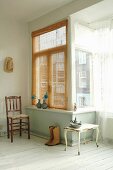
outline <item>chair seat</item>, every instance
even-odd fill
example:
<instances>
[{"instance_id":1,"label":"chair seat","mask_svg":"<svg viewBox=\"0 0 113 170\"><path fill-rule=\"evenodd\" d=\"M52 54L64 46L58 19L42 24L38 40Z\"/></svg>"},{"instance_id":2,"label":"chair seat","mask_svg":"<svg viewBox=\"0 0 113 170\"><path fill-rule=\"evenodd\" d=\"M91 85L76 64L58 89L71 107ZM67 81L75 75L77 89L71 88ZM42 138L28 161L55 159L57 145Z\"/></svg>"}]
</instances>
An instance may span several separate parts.
<instances>
[{"instance_id":1,"label":"chair seat","mask_svg":"<svg viewBox=\"0 0 113 170\"><path fill-rule=\"evenodd\" d=\"M15 115L11 114L13 115L9 115L8 118L13 119L19 119L24 118L28 118L28 115L24 114L21 114L17 115L19 114Z\"/></svg>"}]
</instances>

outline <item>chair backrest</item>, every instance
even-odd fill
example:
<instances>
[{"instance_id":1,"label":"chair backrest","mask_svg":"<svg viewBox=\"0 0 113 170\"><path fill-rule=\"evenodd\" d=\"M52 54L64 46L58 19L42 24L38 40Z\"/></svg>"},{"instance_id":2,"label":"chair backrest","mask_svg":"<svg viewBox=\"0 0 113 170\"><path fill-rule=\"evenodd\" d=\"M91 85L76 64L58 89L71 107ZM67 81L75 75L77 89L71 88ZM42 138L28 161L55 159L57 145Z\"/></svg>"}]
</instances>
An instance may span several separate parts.
<instances>
[{"instance_id":1,"label":"chair backrest","mask_svg":"<svg viewBox=\"0 0 113 170\"><path fill-rule=\"evenodd\" d=\"M21 114L22 113L21 104L21 96L7 96L9 97L5 96L6 111L7 116L12 113L16 113Z\"/></svg>"}]
</instances>

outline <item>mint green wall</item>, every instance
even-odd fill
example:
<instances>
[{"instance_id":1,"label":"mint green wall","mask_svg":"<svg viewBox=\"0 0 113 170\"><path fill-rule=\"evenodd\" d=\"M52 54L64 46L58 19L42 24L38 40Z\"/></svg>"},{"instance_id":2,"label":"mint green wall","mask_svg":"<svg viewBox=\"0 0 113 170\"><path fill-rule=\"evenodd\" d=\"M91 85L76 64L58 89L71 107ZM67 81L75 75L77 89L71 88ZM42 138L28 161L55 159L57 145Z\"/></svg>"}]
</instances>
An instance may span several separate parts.
<instances>
[{"instance_id":1,"label":"mint green wall","mask_svg":"<svg viewBox=\"0 0 113 170\"><path fill-rule=\"evenodd\" d=\"M47 109L43 110L45 109L38 109L34 107L28 107L25 109L27 114L30 116L31 124L31 131L36 134L44 137L48 138L50 134L49 133L49 126L54 125L56 125L60 127L61 139L65 138L63 136L63 129L64 127L69 125L69 123L72 118L72 112L70 111L71 112L61 111L55 110L55 111Z\"/></svg>"},{"instance_id":2,"label":"mint green wall","mask_svg":"<svg viewBox=\"0 0 113 170\"><path fill-rule=\"evenodd\" d=\"M30 116L31 127L31 131L35 134L39 136L46 137L44 138L49 138L50 134L49 133L49 126L54 125L56 125L60 127L60 132L61 142L64 143L64 127L69 126L70 120L75 119L75 115L78 121L82 121L82 123L95 123L96 121L96 113L94 112L89 112L76 114L76 112L63 110L51 109L38 109L34 106L30 106L32 107L26 107L25 109L26 113ZM68 143L69 145L73 145L77 140L77 135L75 135L72 133L68 133ZM92 132L88 132L88 135L87 133L86 137L91 139L92 137Z\"/></svg>"}]
</instances>

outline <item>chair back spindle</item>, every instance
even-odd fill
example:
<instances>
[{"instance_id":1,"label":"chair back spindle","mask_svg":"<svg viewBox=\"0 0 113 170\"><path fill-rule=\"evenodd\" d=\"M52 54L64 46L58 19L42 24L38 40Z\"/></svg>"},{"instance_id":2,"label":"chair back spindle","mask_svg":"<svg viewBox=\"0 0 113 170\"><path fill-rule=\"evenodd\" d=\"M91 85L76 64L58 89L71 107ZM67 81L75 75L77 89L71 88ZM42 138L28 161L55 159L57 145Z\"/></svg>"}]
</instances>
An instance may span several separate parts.
<instances>
[{"instance_id":1,"label":"chair back spindle","mask_svg":"<svg viewBox=\"0 0 113 170\"><path fill-rule=\"evenodd\" d=\"M6 110L7 116L11 113L18 112L18 114L22 114L21 103L21 96L8 96L10 97L5 97L6 105Z\"/></svg>"}]
</instances>

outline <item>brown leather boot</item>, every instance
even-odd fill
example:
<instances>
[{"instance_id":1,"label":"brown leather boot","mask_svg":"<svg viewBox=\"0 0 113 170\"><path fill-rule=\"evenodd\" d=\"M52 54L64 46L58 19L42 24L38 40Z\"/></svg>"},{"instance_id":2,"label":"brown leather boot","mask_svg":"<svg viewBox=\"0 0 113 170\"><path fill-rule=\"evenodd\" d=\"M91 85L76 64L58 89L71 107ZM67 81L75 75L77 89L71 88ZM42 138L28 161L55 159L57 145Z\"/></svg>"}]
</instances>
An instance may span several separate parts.
<instances>
[{"instance_id":1,"label":"brown leather boot","mask_svg":"<svg viewBox=\"0 0 113 170\"><path fill-rule=\"evenodd\" d=\"M52 142L50 141L52 141L54 137L53 134L53 130L54 126L49 126L50 135L50 139L48 140L49 141L44 144L47 145L50 143Z\"/></svg>"},{"instance_id":2,"label":"brown leather boot","mask_svg":"<svg viewBox=\"0 0 113 170\"><path fill-rule=\"evenodd\" d=\"M56 145L60 143L60 128L56 126L57 127L55 127L51 130L53 130L53 140L51 140L48 144L48 146L52 146Z\"/></svg>"}]
</instances>

